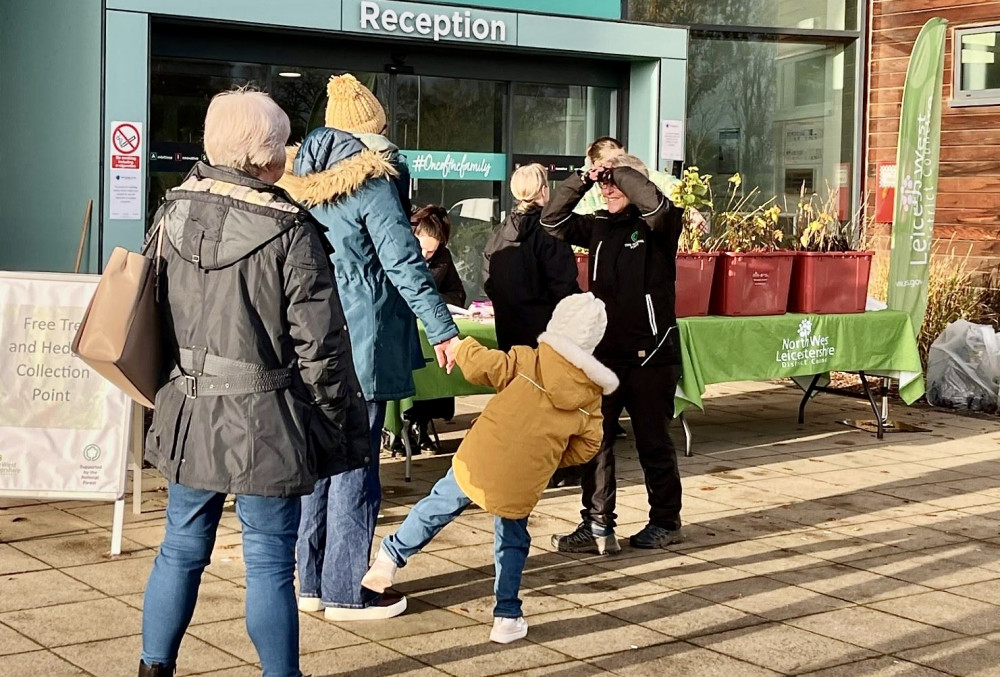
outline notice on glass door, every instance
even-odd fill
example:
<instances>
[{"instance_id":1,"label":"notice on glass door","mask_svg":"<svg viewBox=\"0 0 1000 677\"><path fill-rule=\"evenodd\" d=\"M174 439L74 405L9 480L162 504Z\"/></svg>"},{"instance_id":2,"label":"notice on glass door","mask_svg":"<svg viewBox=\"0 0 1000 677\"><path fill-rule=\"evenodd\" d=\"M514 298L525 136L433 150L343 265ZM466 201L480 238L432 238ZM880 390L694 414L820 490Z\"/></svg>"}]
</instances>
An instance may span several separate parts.
<instances>
[{"instance_id":1,"label":"notice on glass door","mask_svg":"<svg viewBox=\"0 0 1000 677\"><path fill-rule=\"evenodd\" d=\"M110 200L109 217L113 220L138 220L142 218L142 195L143 191L142 170L142 122L115 121L111 123L109 175L109 194Z\"/></svg>"},{"instance_id":2,"label":"notice on glass door","mask_svg":"<svg viewBox=\"0 0 1000 677\"><path fill-rule=\"evenodd\" d=\"M662 120L660 134L660 158L663 160L673 160L684 161L684 146L683 121L679 120Z\"/></svg>"}]
</instances>

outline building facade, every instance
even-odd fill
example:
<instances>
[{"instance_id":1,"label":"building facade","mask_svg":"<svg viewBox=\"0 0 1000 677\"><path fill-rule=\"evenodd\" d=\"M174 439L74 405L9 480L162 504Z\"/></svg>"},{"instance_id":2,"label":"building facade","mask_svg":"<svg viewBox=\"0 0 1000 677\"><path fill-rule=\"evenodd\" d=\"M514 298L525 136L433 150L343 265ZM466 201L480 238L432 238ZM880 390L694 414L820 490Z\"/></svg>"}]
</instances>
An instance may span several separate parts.
<instances>
[{"instance_id":1,"label":"building facade","mask_svg":"<svg viewBox=\"0 0 1000 677\"><path fill-rule=\"evenodd\" d=\"M352 72L377 94L389 114L389 135L406 153L414 169L413 202L444 204L455 221L455 243L467 285L476 291L479 254L487 233L509 207L506 178L520 162L543 161L557 180L580 164L588 139L616 135L651 166L677 173L684 162L714 175L719 192L734 172L791 211L802 187L812 192L838 191L845 218L859 204L863 188L863 67L866 3L855 0L565 0L469 0L454 3L353 0L0 0L1 96L0 162L0 269L72 270L88 200L93 201L93 218L86 232L83 271L98 272L114 246L138 247L160 198L201 156L201 121L212 94L248 82L271 93L291 116L294 142L323 121L326 79L333 73Z\"/></svg>"},{"instance_id":2,"label":"building facade","mask_svg":"<svg viewBox=\"0 0 1000 677\"><path fill-rule=\"evenodd\" d=\"M934 234L939 246L969 259L969 264L987 277L997 273L1000 263L1000 77L1000 1L958 2L954 0L884 0L873 3L871 30L870 75L867 114L866 189L873 196L879 191L879 169L895 162L902 92L909 55L920 28L931 17L943 17L949 21L942 99L941 158Z\"/></svg>"}]
</instances>

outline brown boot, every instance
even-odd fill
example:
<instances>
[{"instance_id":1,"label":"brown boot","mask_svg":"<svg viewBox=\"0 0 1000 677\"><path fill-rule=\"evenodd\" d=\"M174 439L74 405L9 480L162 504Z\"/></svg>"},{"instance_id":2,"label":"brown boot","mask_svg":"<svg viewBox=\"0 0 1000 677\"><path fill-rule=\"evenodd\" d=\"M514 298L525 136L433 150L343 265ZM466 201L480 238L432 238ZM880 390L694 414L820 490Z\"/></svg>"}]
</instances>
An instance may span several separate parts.
<instances>
[{"instance_id":1,"label":"brown boot","mask_svg":"<svg viewBox=\"0 0 1000 677\"><path fill-rule=\"evenodd\" d=\"M138 677L174 677L175 670L175 666L167 666L157 663L150 665L145 664L141 659L140 662L138 672Z\"/></svg>"}]
</instances>

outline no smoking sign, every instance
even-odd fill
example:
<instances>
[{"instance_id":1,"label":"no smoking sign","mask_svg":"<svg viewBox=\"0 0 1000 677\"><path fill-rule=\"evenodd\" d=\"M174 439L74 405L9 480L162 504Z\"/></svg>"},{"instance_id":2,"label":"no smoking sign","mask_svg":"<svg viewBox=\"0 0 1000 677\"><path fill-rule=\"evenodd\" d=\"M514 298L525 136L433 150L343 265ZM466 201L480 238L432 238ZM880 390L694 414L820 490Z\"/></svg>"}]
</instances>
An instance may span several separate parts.
<instances>
[{"instance_id":1,"label":"no smoking sign","mask_svg":"<svg viewBox=\"0 0 1000 677\"><path fill-rule=\"evenodd\" d=\"M114 129L112 136L112 142L116 151L125 154L131 154L137 152L140 146L141 138L139 130L132 123L120 123Z\"/></svg>"}]
</instances>

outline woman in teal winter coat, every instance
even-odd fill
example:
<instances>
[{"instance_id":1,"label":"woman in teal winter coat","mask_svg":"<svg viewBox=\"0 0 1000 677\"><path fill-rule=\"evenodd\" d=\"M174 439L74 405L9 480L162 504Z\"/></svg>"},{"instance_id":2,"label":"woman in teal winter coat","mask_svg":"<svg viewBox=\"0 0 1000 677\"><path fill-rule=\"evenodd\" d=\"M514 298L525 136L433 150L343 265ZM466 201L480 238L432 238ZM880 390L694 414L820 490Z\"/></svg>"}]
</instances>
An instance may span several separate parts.
<instances>
[{"instance_id":1,"label":"woman in teal winter coat","mask_svg":"<svg viewBox=\"0 0 1000 677\"><path fill-rule=\"evenodd\" d=\"M414 395L412 369L423 366L415 318L420 319L443 367L446 347L459 333L444 302L438 294L393 184L396 173L386 157L366 148L355 136L326 127L314 130L303 141L280 184L328 229L328 236L335 250L331 257L346 316L355 367L368 406L371 429L372 464L366 468L341 474L319 484L311 496L304 498L299 544L300 609L326 612L326 618L339 621L389 618L405 611L405 598L392 598L361 589L360 581L368 566L381 492L378 474L379 439L385 413L385 402Z\"/></svg>"}]
</instances>

